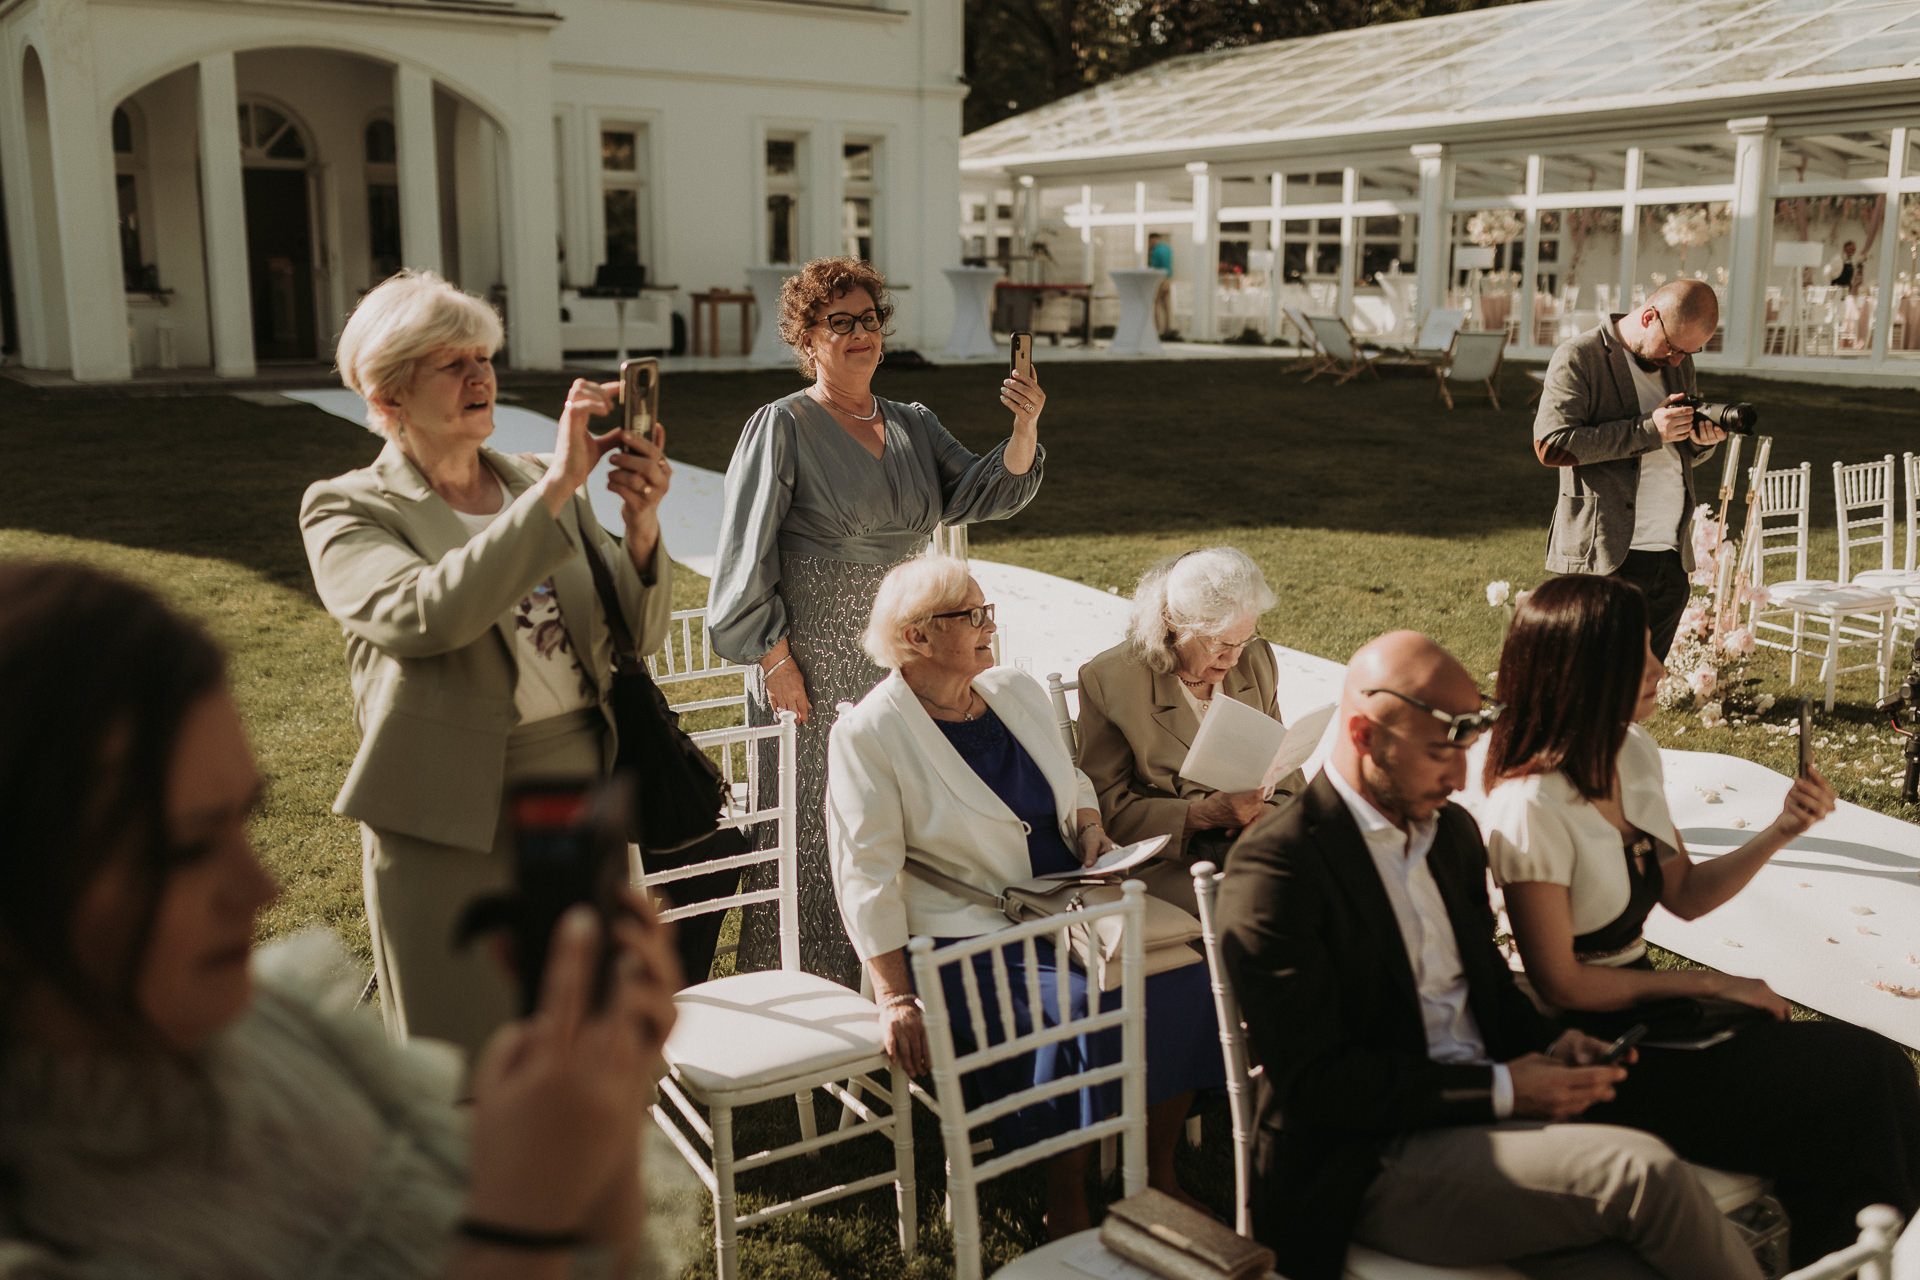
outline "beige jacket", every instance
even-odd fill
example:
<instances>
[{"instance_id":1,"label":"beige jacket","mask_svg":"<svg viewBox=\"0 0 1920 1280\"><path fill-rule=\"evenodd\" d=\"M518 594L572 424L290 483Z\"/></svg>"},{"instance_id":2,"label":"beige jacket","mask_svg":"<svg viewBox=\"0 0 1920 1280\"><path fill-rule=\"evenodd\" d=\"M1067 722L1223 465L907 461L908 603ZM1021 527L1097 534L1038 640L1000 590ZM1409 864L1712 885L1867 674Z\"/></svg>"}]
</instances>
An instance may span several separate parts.
<instances>
[{"instance_id":1,"label":"beige jacket","mask_svg":"<svg viewBox=\"0 0 1920 1280\"><path fill-rule=\"evenodd\" d=\"M1183 855L1187 836L1185 824L1189 806L1213 792L1178 775L1200 724L1173 674L1155 674L1122 643L1095 657L1080 669L1079 764L1096 787L1105 829L1117 843L1133 843L1161 833L1171 837L1164 856ZM1277 667L1271 646L1258 640L1246 648L1218 691L1281 721L1276 699ZM1273 804L1286 797L1277 791Z\"/></svg>"},{"instance_id":2,"label":"beige jacket","mask_svg":"<svg viewBox=\"0 0 1920 1280\"><path fill-rule=\"evenodd\" d=\"M326 609L344 628L361 745L334 808L373 827L464 848L491 848L502 800L507 740L518 721L513 699L517 675L509 612L528 591L550 577L574 652L601 691L608 764L616 747L606 703L613 649L582 545L594 548L611 571L631 630L644 654L664 640L671 605L670 566L662 539L644 583L618 539L601 528L583 494L576 494L556 520L532 487L546 467L483 448L481 458L501 476L512 498L505 513L474 537L396 445L388 443L372 466L311 485L303 499L299 522L317 590Z\"/></svg>"}]
</instances>

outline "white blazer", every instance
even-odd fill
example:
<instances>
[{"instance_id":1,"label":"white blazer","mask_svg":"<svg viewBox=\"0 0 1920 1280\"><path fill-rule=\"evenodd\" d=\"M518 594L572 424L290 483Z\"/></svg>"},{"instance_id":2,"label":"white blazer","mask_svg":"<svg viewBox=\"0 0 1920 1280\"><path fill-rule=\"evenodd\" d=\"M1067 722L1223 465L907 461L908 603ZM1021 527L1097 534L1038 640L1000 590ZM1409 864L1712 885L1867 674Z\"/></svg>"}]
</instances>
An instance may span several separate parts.
<instances>
[{"instance_id":1,"label":"white blazer","mask_svg":"<svg viewBox=\"0 0 1920 1280\"><path fill-rule=\"evenodd\" d=\"M851 941L863 962L905 946L910 936L971 937L1007 926L1004 915L905 874L906 854L997 897L1007 884L1032 876L1026 826L965 761L938 728L897 671L839 717L830 734L826 816L831 867L841 914ZM1075 847L1076 810L1099 808L1091 782L1074 764L1061 741L1047 694L1031 677L1014 668L997 667L980 674L972 684L1042 770L1053 790L1059 827L1070 848Z\"/></svg>"}]
</instances>

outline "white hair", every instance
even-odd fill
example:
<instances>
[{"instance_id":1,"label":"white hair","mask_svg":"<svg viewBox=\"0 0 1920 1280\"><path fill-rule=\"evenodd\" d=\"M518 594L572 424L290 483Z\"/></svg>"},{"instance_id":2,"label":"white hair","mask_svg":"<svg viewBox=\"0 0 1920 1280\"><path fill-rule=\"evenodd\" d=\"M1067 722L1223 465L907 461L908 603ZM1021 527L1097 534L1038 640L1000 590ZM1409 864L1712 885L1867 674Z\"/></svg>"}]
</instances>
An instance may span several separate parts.
<instances>
[{"instance_id":1,"label":"white hair","mask_svg":"<svg viewBox=\"0 0 1920 1280\"><path fill-rule=\"evenodd\" d=\"M966 562L955 557L928 553L902 563L889 572L877 591L862 646L875 663L889 670L898 670L913 654L904 634L908 626L927 623L932 615L962 607L973 584Z\"/></svg>"},{"instance_id":2,"label":"white hair","mask_svg":"<svg viewBox=\"0 0 1920 1280\"><path fill-rule=\"evenodd\" d=\"M1136 588L1129 621L1128 642L1136 657L1156 673L1167 674L1178 667L1175 645L1194 636L1219 637L1235 620L1262 615L1277 602L1255 561L1233 547L1212 547L1172 557L1155 564L1142 576Z\"/></svg>"},{"instance_id":3,"label":"white hair","mask_svg":"<svg viewBox=\"0 0 1920 1280\"><path fill-rule=\"evenodd\" d=\"M366 293L349 318L336 345L336 365L344 385L361 395L368 405L368 428L378 434L392 436L394 426L379 401L393 399L411 385L420 364L440 349L485 347L491 355L504 343L502 320L489 302L458 289L432 270L402 270Z\"/></svg>"}]
</instances>

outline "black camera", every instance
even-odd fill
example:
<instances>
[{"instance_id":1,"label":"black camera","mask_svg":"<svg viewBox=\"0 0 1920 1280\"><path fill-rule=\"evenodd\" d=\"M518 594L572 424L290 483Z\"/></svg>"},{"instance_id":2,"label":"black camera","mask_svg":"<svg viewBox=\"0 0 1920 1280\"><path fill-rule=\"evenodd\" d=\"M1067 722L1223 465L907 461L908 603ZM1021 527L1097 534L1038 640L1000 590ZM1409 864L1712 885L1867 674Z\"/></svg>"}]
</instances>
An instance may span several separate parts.
<instances>
[{"instance_id":1,"label":"black camera","mask_svg":"<svg viewBox=\"0 0 1920 1280\"><path fill-rule=\"evenodd\" d=\"M566 780L528 783L515 787L507 800L504 816L513 834L515 885L510 891L479 898L469 903L456 925L455 944L463 947L485 932L502 929L510 936L523 1016L532 1013L539 1001L553 931L561 916L576 904L593 906L605 930L590 1001L596 1009L603 1003L610 983L614 948L609 935L616 918L633 916L623 897L629 874L627 834L631 827L632 785L629 777L618 774L602 782Z\"/></svg>"},{"instance_id":2,"label":"black camera","mask_svg":"<svg viewBox=\"0 0 1920 1280\"><path fill-rule=\"evenodd\" d=\"M1758 418L1757 410L1752 404L1741 402L1722 404L1709 403L1700 397L1686 397L1674 403L1688 406L1693 409L1696 420L1718 427L1730 435L1752 435Z\"/></svg>"}]
</instances>

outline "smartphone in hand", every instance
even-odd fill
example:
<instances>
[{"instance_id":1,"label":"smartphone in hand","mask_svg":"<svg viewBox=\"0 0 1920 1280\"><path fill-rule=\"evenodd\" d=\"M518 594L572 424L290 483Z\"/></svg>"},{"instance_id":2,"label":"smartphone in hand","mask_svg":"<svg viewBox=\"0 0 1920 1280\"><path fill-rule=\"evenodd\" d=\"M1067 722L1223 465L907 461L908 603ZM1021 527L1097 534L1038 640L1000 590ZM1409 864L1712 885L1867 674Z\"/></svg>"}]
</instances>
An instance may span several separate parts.
<instances>
[{"instance_id":1,"label":"smartphone in hand","mask_svg":"<svg viewBox=\"0 0 1920 1280\"><path fill-rule=\"evenodd\" d=\"M1812 765L1811 720L1811 701L1807 698L1801 698L1798 714L1798 746L1797 777L1805 777L1809 776Z\"/></svg>"},{"instance_id":2,"label":"smartphone in hand","mask_svg":"<svg viewBox=\"0 0 1920 1280\"><path fill-rule=\"evenodd\" d=\"M1623 1061L1626 1056L1650 1031L1645 1023L1638 1023L1629 1028L1606 1047L1599 1059L1600 1065L1617 1065Z\"/></svg>"},{"instance_id":3,"label":"smartphone in hand","mask_svg":"<svg viewBox=\"0 0 1920 1280\"><path fill-rule=\"evenodd\" d=\"M623 429L646 436L659 444L658 411L660 377L658 359L648 357L625 360L620 367L620 403Z\"/></svg>"},{"instance_id":4,"label":"smartphone in hand","mask_svg":"<svg viewBox=\"0 0 1920 1280\"><path fill-rule=\"evenodd\" d=\"M515 866L514 907L507 922L513 936L514 962L524 1016L538 1007L554 928L568 909L583 903L593 906L602 923L602 950L593 975L592 1008L602 1007L610 986L615 949L612 943L613 924L622 917L633 918L622 893L629 879L628 836L632 801L630 779L620 775L599 783L567 780L529 783L516 787L507 799L506 818L512 832Z\"/></svg>"},{"instance_id":5,"label":"smartphone in hand","mask_svg":"<svg viewBox=\"0 0 1920 1280\"><path fill-rule=\"evenodd\" d=\"M1031 377L1032 372L1033 337L1030 332L1020 331L1012 334L1010 367L1013 374Z\"/></svg>"}]
</instances>

